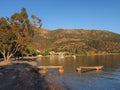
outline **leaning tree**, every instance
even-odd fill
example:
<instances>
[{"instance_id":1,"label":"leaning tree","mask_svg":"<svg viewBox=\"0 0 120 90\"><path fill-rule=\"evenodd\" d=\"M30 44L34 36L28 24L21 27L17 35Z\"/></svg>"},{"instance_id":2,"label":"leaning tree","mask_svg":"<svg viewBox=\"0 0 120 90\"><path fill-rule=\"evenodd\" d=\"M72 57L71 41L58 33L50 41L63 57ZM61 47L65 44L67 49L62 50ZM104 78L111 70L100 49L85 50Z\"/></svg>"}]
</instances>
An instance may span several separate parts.
<instances>
[{"instance_id":1,"label":"leaning tree","mask_svg":"<svg viewBox=\"0 0 120 90\"><path fill-rule=\"evenodd\" d=\"M22 50L24 48L28 45L30 41L32 36L33 36L33 31L29 20L28 17L25 7L24 9L23 7L20 13L16 13L11 16L10 18L6 18L2 17L0 19L0 52L3 56L4 57L4 61L9 61L12 56L18 51Z\"/></svg>"}]
</instances>

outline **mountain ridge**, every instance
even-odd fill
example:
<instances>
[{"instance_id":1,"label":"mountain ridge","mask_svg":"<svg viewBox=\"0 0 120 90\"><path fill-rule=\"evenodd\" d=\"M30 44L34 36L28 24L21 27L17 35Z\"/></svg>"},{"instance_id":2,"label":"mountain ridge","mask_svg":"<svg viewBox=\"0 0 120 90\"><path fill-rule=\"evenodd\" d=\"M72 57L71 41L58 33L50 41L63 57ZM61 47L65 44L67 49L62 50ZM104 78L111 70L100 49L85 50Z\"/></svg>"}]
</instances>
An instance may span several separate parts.
<instances>
[{"instance_id":1,"label":"mountain ridge","mask_svg":"<svg viewBox=\"0 0 120 90\"><path fill-rule=\"evenodd\" d=\"M59 51L63 51L75 53L80 53L95 52L95 53L99 52L116 53L120 53L120 34L119 34L105 30L92 30L76 29L64 29L48 30L43 28L37 29L39 28L36 28L34 36L32 42L30 46L36 49L41 50L48 50Z\"/></svg>"}]
</instances>

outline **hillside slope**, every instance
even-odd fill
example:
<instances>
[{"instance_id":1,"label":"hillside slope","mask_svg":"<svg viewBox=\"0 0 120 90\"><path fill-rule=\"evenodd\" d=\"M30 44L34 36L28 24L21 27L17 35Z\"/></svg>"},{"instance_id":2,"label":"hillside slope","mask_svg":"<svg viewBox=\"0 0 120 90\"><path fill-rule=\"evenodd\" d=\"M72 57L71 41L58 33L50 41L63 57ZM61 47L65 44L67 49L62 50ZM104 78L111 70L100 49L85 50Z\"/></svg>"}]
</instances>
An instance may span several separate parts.
<instances>
[{"instance_id":1,"label":"hillside slope","mask_svg":"<svg viewBox=\"0 0 120 90\"><path fill-rule=\"evenodd\" d=\"M62 29L52 30L40 29L36 29L35 32L34 37L30 46L37 49L41 50L46 49L57 51L66 51L74 53L80 53L93 52L97 53L99 52L116 53L120 53L120 35L115 33L103 30L88 30L78 29L68 30Z\"/></svg>"}]
</instances>

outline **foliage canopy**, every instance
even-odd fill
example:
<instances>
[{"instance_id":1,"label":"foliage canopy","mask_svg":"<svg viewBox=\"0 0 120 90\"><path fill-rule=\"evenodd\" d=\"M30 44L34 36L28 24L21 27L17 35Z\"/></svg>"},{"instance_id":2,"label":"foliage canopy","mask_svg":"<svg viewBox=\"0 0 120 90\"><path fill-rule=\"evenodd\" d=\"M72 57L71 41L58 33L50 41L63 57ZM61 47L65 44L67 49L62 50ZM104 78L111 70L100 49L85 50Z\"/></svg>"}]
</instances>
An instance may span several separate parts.
<instances>
[{"instance_id":1,"label":"foliage canopy","mask_svg":"<svg viewBox=\"0 0 120 90\"><path fill-rule=\"evenodd\" d=\"M6 18L2 17L0 19L0 52L3 56L5 61L8 61L16 52L21 50L27 46L27 45L30 41L32 36L33 36L33 32L30 22L28 18L28 16L27 12L25 8L22 8L21 12L20 13L16 13L11 16L10 18Z\"/></svg>"}]
</instances>

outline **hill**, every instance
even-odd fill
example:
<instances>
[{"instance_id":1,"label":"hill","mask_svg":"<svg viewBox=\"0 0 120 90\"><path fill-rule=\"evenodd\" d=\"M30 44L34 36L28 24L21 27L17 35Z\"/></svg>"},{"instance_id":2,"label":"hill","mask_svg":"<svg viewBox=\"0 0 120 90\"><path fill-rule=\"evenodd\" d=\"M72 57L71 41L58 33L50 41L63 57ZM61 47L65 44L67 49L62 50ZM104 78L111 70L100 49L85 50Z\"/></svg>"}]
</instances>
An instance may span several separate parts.
<instances>
[{"instance_id":1,"label":"hill","mask_svg":"<svg viewBox=\"0 0 120 90\"><path fill-rule=\"evenodd\" d=\"M34 37L30 46L36 49L41 50L47 50L60 51L64 51L74 53L88 54L105 52L106 53L120 53L120 35L116 33L111 32L104 30L91 30L75 29L70 29L72 30L66 29L49 30L43 29L42 28L40 29L36 28L35 30Z\"/></svg>"}]
</instances>

